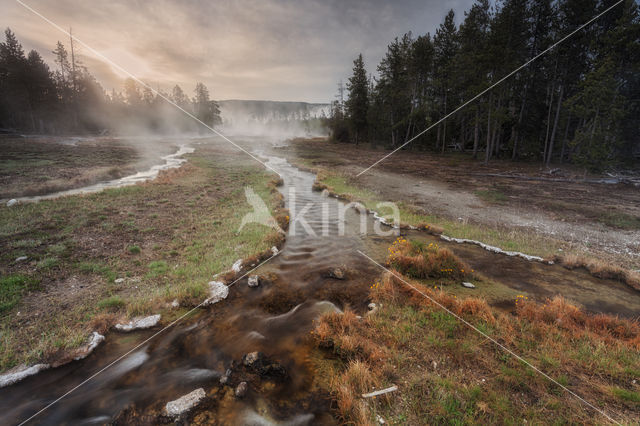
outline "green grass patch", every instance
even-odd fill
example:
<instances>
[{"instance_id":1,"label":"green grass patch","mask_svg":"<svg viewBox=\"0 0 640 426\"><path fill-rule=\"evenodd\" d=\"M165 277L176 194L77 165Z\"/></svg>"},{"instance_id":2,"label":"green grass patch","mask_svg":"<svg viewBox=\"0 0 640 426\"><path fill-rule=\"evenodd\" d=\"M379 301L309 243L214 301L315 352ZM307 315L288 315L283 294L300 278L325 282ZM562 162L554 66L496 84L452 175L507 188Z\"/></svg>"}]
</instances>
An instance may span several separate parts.
<instances>
[{"instance_id":1,"label":"green grass patch","mask_svg":"<svg viewBox=\"0 0 640 426\"><path fill-rule=\"evenodd\" d=\"M600 215L598 219L601 223L611 227L630 230L635 229L640 229L640 217L631 215L625 213L619 212L608 212Z\"/></svg>"},{"instance_id":2,"label":"green grass patch","mask_svg":"<svg viewBox=\"0 0 640 426\"><path fill-rule=\"evenodd\" d=\"M99 309L106 310L117 310L125 306L125 302L121 297L117 295L113 295L99 301L97 305Z\"/></svg>"},{"instance_id":3,"label":"green grass patch","mask_svg":"<svg viewBox=\"0 0 640 426\"><path fill-rule=\"evenodd\" d=\"M0 314L11 310L20 300L25 290L36 288L37 281L24 275L18 275L11 275L0 278Z\"/></svg>"},{"instance_id":4,"label":"green grass patch","mask_svg":"<svg viewBox=\"0 0 640 426\"><path fill-rule=\"evenodd\" d=\"M60 262L58 258L56 257L45 257L37 263L36 267L40 270L44 270L51 269L58 266Z\"/></svg>"},{"instance_id":5,"label":"green grass patch","mask_svg":"<svg viewBox=\"0 0 640 426\"><path fill-rule=\"evenodd\" d=\"M129 253L134 254L139 254L141 253L141 249L140 247L136 245L131 245L133 246L129 246L128 249Z\"/></svg>"},{"instance_id":6,"label":"green grass patch","mask_svg":"<svg viewBox=\"0 0 640 426\"><path fill-rule=\"evenodd\" d=\"M621 388L615 387L610 390L615 396L626 401L632 402L640 404L640 393L628 390Z\"/></svg>"},{"instance_id":7,"label":"green grass patch","mask_svg":"<svg viewBox=\"0 0 640 426\"><path fill-rule=\"evenodd\" d=\"M99 263L95 262L85 261L77 264L76 267L80 272L87 273L95 274L104 277L107 281L112 282L116 279L117 275L109 266Z\"/></svg>"},{"instance_id":8,"label":"green grass patch","mask_svg":"<svg viewBox=\"0 0 640 426\"><path fill-rule=\"evenodd\" d=\"M486 202L493 203L497 203L497 204L506 202L508 200L508 196L499 190L495 189L489 189L487 190L480 190L474 191L474 194Z\"/></svg>"},{"instance_id":9,"label":"green grass patch","mask_svg":"<svg viewBox=\"0 0 640 426\"><path fill-rule=\"evenodd\" d=\"M151 277L156 277L162 275L163 275L169 270L167 262L163 260L158 260L160 261L154 261L149 263L148 266L149 273L147 274Z\"/></svg>"}]
</instances>

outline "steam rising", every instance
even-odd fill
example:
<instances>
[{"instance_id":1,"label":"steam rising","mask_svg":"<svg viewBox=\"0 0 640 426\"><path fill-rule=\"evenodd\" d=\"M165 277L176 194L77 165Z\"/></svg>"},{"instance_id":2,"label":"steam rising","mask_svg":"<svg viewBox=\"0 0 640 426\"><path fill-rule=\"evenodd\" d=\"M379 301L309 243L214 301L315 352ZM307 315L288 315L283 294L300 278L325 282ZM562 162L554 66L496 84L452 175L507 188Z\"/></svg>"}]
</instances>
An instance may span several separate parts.
<instances>
[{"instance_id":1,"label":"steam rising","mask_svg":"<svg viewBox=\"0 0 640 426\"><path fill-rule=\"evenodd\" d=\"M274 140L282 140L295 137L315 137L328 135L324 120L328 115L329 105L325 104L300 102L286 102L251 100L224 100L219 102L223 125L219 129L224 135L237 135L257 137L263 136L267 139Z\"/></svg>"}]
</instances>

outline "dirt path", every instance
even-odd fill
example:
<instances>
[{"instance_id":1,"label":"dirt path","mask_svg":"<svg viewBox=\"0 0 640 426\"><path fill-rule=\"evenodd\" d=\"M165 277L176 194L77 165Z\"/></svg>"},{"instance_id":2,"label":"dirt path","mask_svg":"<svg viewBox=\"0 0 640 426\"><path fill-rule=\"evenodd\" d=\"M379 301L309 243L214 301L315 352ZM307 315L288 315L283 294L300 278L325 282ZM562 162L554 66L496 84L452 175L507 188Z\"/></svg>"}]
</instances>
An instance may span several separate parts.
<instances>
[{"instance_id":1,"label":"dirt path","mask_svg":"<svg viewBox=\"0 0 640 426\"><path fill-rule=\"evenodd\" d=\"M522 228L563 240L572 244L581 245L591 248L597 248L612 254L639 259L640 253L640 230L617 230L597 222L572 222L555 218L543 211L530 209L525 205L513 204L501 205L489 204L473 193L457 189L438 181L406 174L391 173L383 170L372 170L362 177L362 184L368 188L377 190L384 198L407 201L423 209L430 214L442 215L453 219L493 226L503 226L513 228Z\"/></svg>"}]
</instances>

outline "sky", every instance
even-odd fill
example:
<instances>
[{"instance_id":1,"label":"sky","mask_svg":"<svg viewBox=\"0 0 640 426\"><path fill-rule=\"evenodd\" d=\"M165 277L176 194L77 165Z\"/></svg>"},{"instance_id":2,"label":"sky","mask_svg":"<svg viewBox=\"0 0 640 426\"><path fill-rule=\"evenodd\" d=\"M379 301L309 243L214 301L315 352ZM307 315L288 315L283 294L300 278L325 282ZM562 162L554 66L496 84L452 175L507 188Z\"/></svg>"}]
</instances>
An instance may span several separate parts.
<instances>
[{"instance_id":1,"label":"sky","mask_svg":"<svg viewBox=\"0 0 640 426\"><path fill-rule=\"evenodd\" d=\"M115 0L103 1L73 0L21 0L60 27L73 29L74 36L148 84L166 91L178 84L191 96L196 82L206 83L213 99L260 99L328 103L336 96L338 81L347 79L351 71L353 59L362 52L368 71L375 74L376 67L392 39L409 31L416 35L435 31L449 9L454 9L459 24L473 0L236 0ZM26 52L36 48L53 69L54 65L51 52L59 39L69 48L69 37L13 0L0 0L0 27L13 29ZM125 74L78 45L76 54L106 90L121 90Z\"/></svg>"}]
</instances>

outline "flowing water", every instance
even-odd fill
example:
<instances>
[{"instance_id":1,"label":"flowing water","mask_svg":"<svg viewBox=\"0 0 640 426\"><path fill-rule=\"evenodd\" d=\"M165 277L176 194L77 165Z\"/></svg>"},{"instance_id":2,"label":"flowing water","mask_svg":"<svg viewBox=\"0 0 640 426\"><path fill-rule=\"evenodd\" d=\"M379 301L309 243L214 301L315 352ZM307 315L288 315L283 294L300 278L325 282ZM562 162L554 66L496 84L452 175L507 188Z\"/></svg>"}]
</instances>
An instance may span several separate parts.
<instances>
[{"instance_id":1,"label":"flowing water","mask_svg":"<svg viewBox=\"0 0 640 426\"><path fill-rule=\"evenodd\" d=\"M226 424L333 424L328 398L313 388L312 349L308 337L315 319L324 312L350 308L361 312L366 309L369 285L382 271L356 252L361 250L382 261L398 231L380 227L370 214L360 214L354 209L347 210L341 221L344 203L311 190L315 176L292 166L280 158L266 156L269 165L280 172L284 181L282 189L288 207L298 212L307 205L304 217L309 227L302 222L292 222L282 252L254 272L265 278L258 288L248 288L246 278L234 284L226 300L204 309L161 334L131 355L96 377L34 419L35 424L70 424L135 423L154 424L166 403L201 387L212 397L197 408L199 421ZM640 296L621 284L595 279L583 271L568 271L557 265L548 265L488 252L476 246L439 242L453 250L478 271L505 288L521 290L540 298L560 293L580 302L592 310L638 316ZM12 386L0 390L0 424L19 423L155 332L151 330L122 335L110 332L105 343L86 359L40 373ZM246 371L240 364L243 354L258 350L287 369L289 380L261 378ZM228 383L235 386L242 380L249 382L249 392L243 400L232 396L232 387L219 385L219 379L227 369L233 369ZM416 231L409 231L409 238L433 240L432 236ZM330 274L338 267L347 275L338 280Z\"/></svg>"},{"instance_id":2,"label":"flowing water","mask_svg":"<svg viewBox=\"0 0 640 426\"><path fill-rule=\"evenodd\" d=\"M120 178L102 182L83 187L70 189L37 196L27 196L14 199L19 202L35 202L45 200L53 199L65 196L99 192L105 189L116 188L133 185L150 180L155 179L161 171L179 167L187 160L181 157L185 154L194 152L194 148L182 144L175 153L161 157L161 159L164 163L152 166L147 170L141 171L134 174Z\"/></svg>"}]
</instances>

